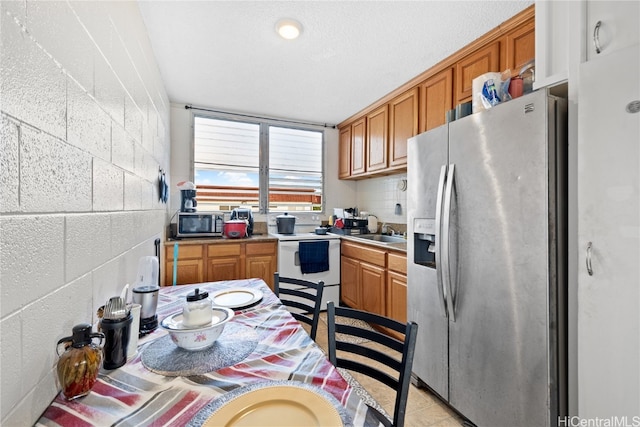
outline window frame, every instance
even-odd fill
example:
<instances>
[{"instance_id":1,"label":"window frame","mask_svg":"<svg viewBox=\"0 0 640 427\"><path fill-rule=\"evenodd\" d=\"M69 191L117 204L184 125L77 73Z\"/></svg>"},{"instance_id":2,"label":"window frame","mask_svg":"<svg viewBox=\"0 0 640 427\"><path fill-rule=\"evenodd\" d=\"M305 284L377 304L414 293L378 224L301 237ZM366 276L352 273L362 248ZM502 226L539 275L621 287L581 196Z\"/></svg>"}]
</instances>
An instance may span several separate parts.
<instances>
[{"instance_id":1,"label":"window frame","mask_svg":"<svg viewBox=\"0 0 640 427\"><path fill-rule=\"evenodd\" d=\"M296 213L324 214L326 207L326 166L325 162L326 148L326 130L324 126L308 124L300 124L290 120L253 116L236 113L193 111L191 115L190 165L190 180L195 183L195 118L197 117L253 124L259 125L259 173L258 177L259 195L259 214L267 215L282 212L278 211L270 212L269 207L269 126L298 130L319 132L321 136L321 166L322 182L321 186L322 200L319 211L292 211Z\"/></svg>"}]
</instances>

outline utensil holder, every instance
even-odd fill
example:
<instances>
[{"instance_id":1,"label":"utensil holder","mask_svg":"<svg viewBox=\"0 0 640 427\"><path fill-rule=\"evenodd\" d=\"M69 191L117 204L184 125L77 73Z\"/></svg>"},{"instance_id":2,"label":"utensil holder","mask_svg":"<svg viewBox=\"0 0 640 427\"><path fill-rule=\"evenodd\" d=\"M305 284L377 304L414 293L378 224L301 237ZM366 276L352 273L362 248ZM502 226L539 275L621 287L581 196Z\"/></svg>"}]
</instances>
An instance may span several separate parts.
<instances>
[{"instance_id":1,"label":"utensil holder","mask_svg":"<svg viewBox=\"0 0 640 427\"><path fill-rule=\"evenodd\" d=\"M124 365L127 360L127 350L130 334L130 329L133 319L130 314L128 317L116 320L102 319L100 323L101 329L105 336L105 343L103 349L104 360L103 367L108 370L116 369Z\"/></svg>"}]
</instances>

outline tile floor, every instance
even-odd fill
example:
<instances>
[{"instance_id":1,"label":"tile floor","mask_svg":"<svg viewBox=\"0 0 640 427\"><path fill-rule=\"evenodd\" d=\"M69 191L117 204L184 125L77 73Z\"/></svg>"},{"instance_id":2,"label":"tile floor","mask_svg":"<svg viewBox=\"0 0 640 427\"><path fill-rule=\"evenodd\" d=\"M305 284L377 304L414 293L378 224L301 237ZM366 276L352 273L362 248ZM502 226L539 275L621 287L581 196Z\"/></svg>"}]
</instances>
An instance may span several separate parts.
<instances>
[{"instance_id":1,"label":"tile floor","mask_svg":"<svg viewBox=\"0 0 640 427\"><path fill-rule=\"evenodd\" d=\"M405 421L405 427L459 427L463 425L461 417L449 408L436 397L427 390L415 387L412 383L410 389ZM374 380L354 372L351 373L369 393L389 414L393 414L394 396L386 386ZM327 351L327 328L325 322L319 321L316 341L320 347Z\"/></svg>"}]
</instances>

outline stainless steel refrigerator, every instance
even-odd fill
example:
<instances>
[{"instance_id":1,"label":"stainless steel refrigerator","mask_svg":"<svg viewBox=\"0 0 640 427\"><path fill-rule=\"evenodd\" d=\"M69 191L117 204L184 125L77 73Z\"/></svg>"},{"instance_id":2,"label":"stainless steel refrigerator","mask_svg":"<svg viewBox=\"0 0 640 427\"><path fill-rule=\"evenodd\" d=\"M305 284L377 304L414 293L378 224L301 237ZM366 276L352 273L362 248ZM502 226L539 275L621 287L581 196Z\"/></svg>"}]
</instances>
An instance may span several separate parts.
<instances>
[{"instance_id":1,"label":"stainless steel refrigerator","mask_svg":"<svg viewBox=\"0 0 640 427\"><path fill-rule=\"evenodd\" d=\"M452 122L409 139L408 146L408 317L420 325L413 368L414 375L470 421L479 426L557 426L558 416L566 413L566 192L567 110L566 101L541 90Z\"/></svg>"}]
</instances>

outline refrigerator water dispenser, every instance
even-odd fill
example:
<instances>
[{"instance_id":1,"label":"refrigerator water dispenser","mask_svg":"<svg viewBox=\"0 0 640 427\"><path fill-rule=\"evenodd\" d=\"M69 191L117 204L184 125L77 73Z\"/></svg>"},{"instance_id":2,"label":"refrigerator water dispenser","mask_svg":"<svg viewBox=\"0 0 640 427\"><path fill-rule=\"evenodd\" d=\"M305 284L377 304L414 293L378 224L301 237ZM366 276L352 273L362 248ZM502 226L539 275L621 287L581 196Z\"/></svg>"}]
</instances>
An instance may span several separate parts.
<instances>
[{"instance_id":1,"label":"refrigerator water dispenser","mask_svg":"<svg viewBox=\"0 0 640 427\"><path fill-rule=\"evenodd\" d=\"M414 232L414 263L436 269L435 244L436 246L435 223L435 219L415 218L413 230Z\"/></svg>"}]
</instances>

